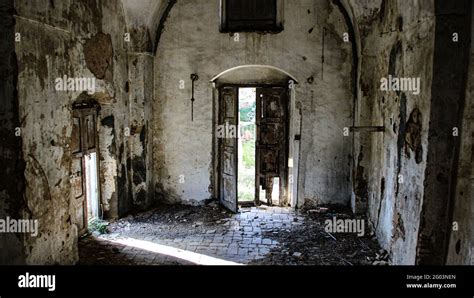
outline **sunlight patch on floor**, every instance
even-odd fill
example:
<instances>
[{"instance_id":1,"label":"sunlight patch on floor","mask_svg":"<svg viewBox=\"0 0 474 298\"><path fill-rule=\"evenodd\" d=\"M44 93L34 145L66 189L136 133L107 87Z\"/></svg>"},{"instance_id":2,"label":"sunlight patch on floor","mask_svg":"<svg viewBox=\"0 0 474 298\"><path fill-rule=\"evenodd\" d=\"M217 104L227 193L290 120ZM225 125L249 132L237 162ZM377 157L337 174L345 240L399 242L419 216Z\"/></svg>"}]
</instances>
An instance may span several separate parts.
<instances>
[{"instance_id":1,"label":"sunlight patch on floor","mask_svg":"<svg viewBox=\"0 0 474 298\"><path fill-rule=\"evenodd\" d=\"M147 241L140 240L132 238L120 238L122 239L109 240L112 242L145 250L156 253L178 258L184 260L200 265L244 265L242 264L225 260L197 253L176 248Z\"/></svg>"}]
</instances>

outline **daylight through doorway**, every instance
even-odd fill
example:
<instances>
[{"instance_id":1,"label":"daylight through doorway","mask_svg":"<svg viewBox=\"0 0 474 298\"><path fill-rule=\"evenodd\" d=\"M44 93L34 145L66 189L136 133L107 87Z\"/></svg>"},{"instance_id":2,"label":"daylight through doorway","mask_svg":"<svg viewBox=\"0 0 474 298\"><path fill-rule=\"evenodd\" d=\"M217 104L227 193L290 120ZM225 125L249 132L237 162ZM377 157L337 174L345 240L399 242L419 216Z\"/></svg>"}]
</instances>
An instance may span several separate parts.
<instances>
[{"instance_id":1,"label":"daylight through doorway","mask_svg":"<svg viewBox=\"0 0 474 298\"><path fill-rule=\"evenodd\" d=\"M97 153L93 152L85 156L86 183L87 212L87 216L89 223L99 218L99 199L98 188L97 165L96 154Z\"/></svg>"},{"instance_id":2,"label":"daylight through doorway","mask_svg":"<svg viewBox=\"0 0 474 298\"><path fill-rule=\"evenodd\" d=\"M238 202L253 202L255 199L255 155L256 133L256 124L255 120L256 112L256 88L239 88L238 93L238 108L239 114L238 129L239 133L238 144L238 184L237 188L238 192Z\"/></svg>"}]
</instances>

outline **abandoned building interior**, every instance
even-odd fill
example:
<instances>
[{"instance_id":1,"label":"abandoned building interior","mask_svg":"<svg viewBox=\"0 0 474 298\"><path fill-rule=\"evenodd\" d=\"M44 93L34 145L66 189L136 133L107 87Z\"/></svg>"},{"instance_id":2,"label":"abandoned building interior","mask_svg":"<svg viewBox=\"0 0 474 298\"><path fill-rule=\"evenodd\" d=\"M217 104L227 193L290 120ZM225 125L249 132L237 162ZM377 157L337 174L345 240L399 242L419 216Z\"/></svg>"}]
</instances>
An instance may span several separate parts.
<instances>
[{"instance_id":1,"label":"abandoned building interior","mask_svg":"<svg viewBox=\"0 0 474 298\"><path fill-rule=\"evenodd\" d=\"M0 1L1 45L1 160L0 219L24 219L37 222L37 233L0 233L0 264L134 264L157 265L161 264L382 265L474 265L474 56L472 6L469 0L101 0L4 0ZM356 230L335 229L340 220L363 224Z\"/></svg>"}]
</instances>

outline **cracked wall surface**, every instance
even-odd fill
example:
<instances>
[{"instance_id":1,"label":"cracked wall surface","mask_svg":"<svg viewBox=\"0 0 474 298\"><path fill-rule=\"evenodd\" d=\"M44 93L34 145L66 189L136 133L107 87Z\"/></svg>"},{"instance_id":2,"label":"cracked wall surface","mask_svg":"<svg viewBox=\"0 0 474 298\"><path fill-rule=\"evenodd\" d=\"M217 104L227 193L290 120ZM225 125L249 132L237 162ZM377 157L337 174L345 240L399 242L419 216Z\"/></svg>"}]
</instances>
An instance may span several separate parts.
<instances>
[{"instance_id":1,"label":"cracked wall surface","mask_svg":"<svg viewBox=\"0 0 474 298\"><path fill-rule=\"evenodd\" d=\"M385 132L359 132L355 137L354 146L358 176L355 180L356 185L366 183L368 188L366 192L356 192L352 203L355 212L368 212L370 225L375 232L382 247L391 253L392 261L396 264L411 264L415 262L419 220L423 195L424 172L426 165L427 132L430 108L435 15L433 1L421 1L407 9L402 1L368 1L358 6L354 1L348 1L352 6L361 40L360 58L361 62L359 77L359 95L356 107L356 126L385 126ZM420 95L416 95L412 92L396 91L387 92L380 90L380 79L390 76L398 77L419 77L421 81Z\"/></svg>"},{"instance_id":2,"label":"cracked wall surface","mask_svg":"<svg viewBox=\"0 0 474 298\"><path fill-rule=\"evenodd\" d=\"M72 103L79 97L80 91L55 91L55 78L66 76L96 78L96 92L91 95L101 106L98 122L101 190L103 211L110 216L118 216L118 190L130 188L127 183L119 184L120 177L129 177L129 173L121 169L120 165L125 164L127 152L123 145L126 141L122 133L128 118L127 97L122 87L128 79L126 47L122 37L126 29L121 2L111 1L50 1L46 3L20 0L14 3L17 13L15 31L21 33L21 42L16 44L19 68L18 95L22 122L23 154L26 164L25 174L26 186L25 198L27 206L23 211L26 217L39 220L39 237L26 236L24 242L27 264L72 264L78 261L76 215L78 207L70 180L72 159L71 144L72 122Z\"/></svg>"},{"instance_id":3,"label":"cracked wall surface","mask_svg":"<svg viewBox=\"0 0 474 298\"><path fill-rule=\"evenodd\" d=\"M464 33L468 26L460 27L465 10L465 2L447 3L436 1L418 1L406 9L407 2L384 0L359 3L347 0L360 37L358 87L359 94L356 106L356 125L378 125L386 127L384 133L357 133L354 142L355 156L353 210L358 213L368 212L370 224L381 244L390 253L393 264L415 264L426 253L437 256L437 263L443 263L442 238L451 235L449 242L448 264L467 264L471 247L469 222L472 218L468 201L470 186L470 171L466 168L472 168L470 156L470 127L467 123L472 115L467 100L463 116L457 112L462 110L462 76L467 70L460 70L461 65L466 65L463 59L463 45L467 41ZM380 79L390 75L397 77L419 77L421 81L420 93L397 91L386 92L380 90ZM460 156L456 156L456 138L451 137L452 129L462 121L462 134ZM460 221L460 231L450 232L453 221ZM459 43L453 43L453 32L458 32L463 38ZM456 178L458 189L454 197L450 198ZM460 20L457 24L454 19L457 15ZM434 258L426 263L435 263ZM442 103L448 100L453 104ZM449 219L453 211L453 220Z\"/></svg>"}]
</instances>

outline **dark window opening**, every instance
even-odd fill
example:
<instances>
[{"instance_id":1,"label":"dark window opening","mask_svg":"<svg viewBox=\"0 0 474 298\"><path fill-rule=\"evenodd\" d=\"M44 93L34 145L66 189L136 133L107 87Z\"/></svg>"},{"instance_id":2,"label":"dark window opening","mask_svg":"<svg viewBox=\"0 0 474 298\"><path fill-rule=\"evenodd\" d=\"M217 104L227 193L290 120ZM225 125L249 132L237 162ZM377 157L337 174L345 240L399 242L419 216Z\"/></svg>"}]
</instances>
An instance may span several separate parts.
<instances>
[{"instance_id":1,"label":"dark window opening","mask_svg":"<svg viewBox=\"0 0 474 298\"><path fill-rule=\"evenodd\" d=\"M277 0L221 0L221 32L278 32L282 30L282 26L277 23Z\"/></svg>"}]
</instances>

